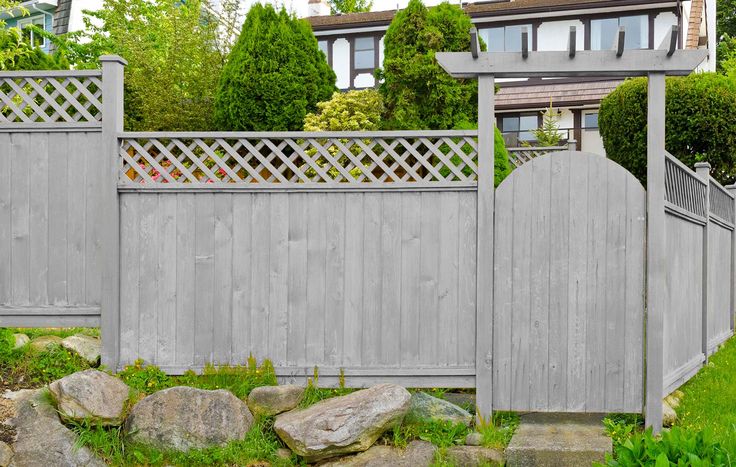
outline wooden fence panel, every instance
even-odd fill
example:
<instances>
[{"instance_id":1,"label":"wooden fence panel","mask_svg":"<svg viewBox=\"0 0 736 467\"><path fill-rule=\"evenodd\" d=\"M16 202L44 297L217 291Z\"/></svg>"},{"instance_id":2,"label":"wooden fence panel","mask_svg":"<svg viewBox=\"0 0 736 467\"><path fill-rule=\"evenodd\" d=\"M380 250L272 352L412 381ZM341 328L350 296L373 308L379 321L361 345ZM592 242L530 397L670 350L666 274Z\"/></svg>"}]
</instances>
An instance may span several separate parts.
<instances>
[{"instance_id":1,"label":"wooden fence panel","mask_svg":"<svg viewBox=\"0 0 736 467\"><path fill-rule=\"evenodd\" d=\"M708 315L707 319L708 333L708 342L707 349L709 354L715 351L716 347L734 333L731 327L731 289L733 282L731 267L732 229L727 227L723 224L711 221L708 231L709 238L708 243Z\"/></svg>"},{"instance_id":2,"label":"wooden fence panel","mask_svg":"<svg viewBox=\"0 0 736 467\"><path fill-rule=\"evenodd\" d=\"M104 254L101 248L100 217L102 206L99 201L103 169L100 131L79 131L61 132L20 130L15 132L0 132L0 326L99 326L101 298L101 264Z\"/></svg>"},{"instance_id":3,"label":"wooden fence panel","mask_svg":"<svg viewBox=\"0 0 736 467\"><path fill-rule=\"evenodd\" d=\"M173 374L208 363L244 363L248 355L272 359L280 377L311 375L316 364L325 384L335 383L341 367L352 384L360 385L379 377L412 385L473 387L475 370L475 278L476 194L472 191L384 192L211 193L121 193L122 256L121 311L121 365L128 364L139 356Z\"/></svg>"},{"instance_id":4,"label":"wooden fence panel","mask_svg":"<svg viewBox=\"0 0 736 467\"><path fill-rule=\"evenodd\" d=\"M575 412L638 411L642 410L643 372L645 192L642 186L631 174L609 160L592 154L561 152L536 158L520 167L498 187L496 201L494 325L494 408L500 410L569 411Z\"/></svg>"}]
</instances>

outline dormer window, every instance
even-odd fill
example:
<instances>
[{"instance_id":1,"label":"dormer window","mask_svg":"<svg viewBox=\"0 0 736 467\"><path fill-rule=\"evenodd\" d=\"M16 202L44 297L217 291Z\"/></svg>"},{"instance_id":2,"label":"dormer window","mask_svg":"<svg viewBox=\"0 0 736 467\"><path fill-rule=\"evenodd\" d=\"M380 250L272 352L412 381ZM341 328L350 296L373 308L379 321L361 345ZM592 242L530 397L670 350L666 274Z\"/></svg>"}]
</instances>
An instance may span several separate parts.
<instances>
[{"instance_id":1,"label":"dormer window","mask_svg":"<svg viewBox=\"0 0 736 467\"><path fill-rule=\"evenodd\" d=\"M615 18L595 19L590 21L590 46L591 50L604 50L612 48L618 29L622 25L625 29L625 49L645 49L649 48L649 19L647 15L638 15L636 16L627 16Z\"/></svg>"}]
</instances>

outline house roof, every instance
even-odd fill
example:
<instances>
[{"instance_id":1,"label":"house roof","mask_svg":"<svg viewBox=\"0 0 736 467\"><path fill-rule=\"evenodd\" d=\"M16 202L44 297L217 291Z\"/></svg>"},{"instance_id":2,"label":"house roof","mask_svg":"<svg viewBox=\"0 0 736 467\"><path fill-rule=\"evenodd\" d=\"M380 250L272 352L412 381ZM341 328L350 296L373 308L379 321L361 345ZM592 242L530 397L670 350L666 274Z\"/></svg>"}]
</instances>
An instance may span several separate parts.
<instances>
[{"instance_id":1,"label":"house roof","mask_svg":"<svg viewBox=\"0 0 736 467\"><path fill-rule=\"evenodd\" d=\"M467 4L462 7L472 17L485 17L504 14L537 13L565 10L610 7L617 7L647 3L640 0L500 0L494 0ZM306 18L310 23L315 31L349 27L365 27L389 24L397 10L389 10L361 13L354 13L341 15L315 16Z\"/></svg>"},{"instance_id":2,"label":"house roof","mask_svg":"<svg viewBox=\"0 0 736 467\"><path fill-rule=\"evenodd\" d=\"M576 81L572 82L565 80L565 82L555 83L554 82L537 84L511 85L502 88L496 93L495 100L497 108L502 110L540 108L549 107L551 98L553 107L592 104L597 103L617 87L623 80Z\"/></svg>"}]
</instances>

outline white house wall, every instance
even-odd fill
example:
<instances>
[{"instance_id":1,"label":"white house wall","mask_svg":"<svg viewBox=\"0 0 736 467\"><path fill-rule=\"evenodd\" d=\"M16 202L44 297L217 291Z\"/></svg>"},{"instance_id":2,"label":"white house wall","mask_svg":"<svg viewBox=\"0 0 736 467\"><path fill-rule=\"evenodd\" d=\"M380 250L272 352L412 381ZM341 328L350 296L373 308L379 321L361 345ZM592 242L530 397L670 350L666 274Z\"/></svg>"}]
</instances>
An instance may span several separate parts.
<instances>
[{"instance_id":1,"label":"white house wall","mask_svg":"<svg viewBox=\"0 0 736 467\"><path fill-rule=\"evenodd\" d=\"M576 27L576 50L584 50L584 25L582 21L578 20L566 20L564 21L551 21L541 23L537 30L537 51L544 51L566 50L570 26Z\"/></svg>"},{"instance_id":2,"label":"white house wall","mask_svg":"<svg viewBox=\"0 0 736 467\"><path fill-rule=\"evenodd\" d=\"M337 79L336 82L337 87L341 89L345 89L350 87L350 53L351 53L349 40L343 38L339 38L334 41L332 48L332 67L336 74Z\"/></svg>"}]
</instances>

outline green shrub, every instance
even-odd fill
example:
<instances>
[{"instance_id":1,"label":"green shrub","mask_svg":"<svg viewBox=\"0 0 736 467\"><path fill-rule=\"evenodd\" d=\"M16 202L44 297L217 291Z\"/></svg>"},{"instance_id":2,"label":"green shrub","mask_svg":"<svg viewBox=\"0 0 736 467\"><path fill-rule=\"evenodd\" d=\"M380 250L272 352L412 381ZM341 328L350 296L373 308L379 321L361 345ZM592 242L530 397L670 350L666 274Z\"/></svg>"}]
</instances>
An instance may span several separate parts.
<instances>
[{"instance_id":1,"label":"green shrub","mask_svg":"<svg viewBox=\"0 0 736 467\"><path fill-rule=\"evenodd\" d=\"M133 365L126 365L123 369L117 376L129 386L134 389L143 393L148 394L171 387L175 385L174 380L155 365L145 365L143 359L137 359Z\"/></svg>"},{"instance_id":2,"label":"green shrub","mask_svg":"<svg viewBox=\"0 0 736 467\"><path fill-rule=\"evenodd\" d=\"M736 118L736 80L713 73L699 73L684 77L674 77L666 79L666 150L692 168L697 161L707 161L711 163L714 178L724 184L733 183L736 178ZM638 78L624 82L601 102L599 117L600 131L608 157L622 165L644 183L646 179L647 117L647 78Z\"/></svg>"},{"instance_id":3,"label":"green shrub","mask_svg":"<svg viewBox=\"0 0 736 467\"><path fill-rule=\"evenodd\" d=\"M317 111L306 115L304 122L304 131L367 131L378 130L381 123L381 117L383 106L381 95L375 89L366 89L364 90L353 90L346 92L335 92L329 101L317 103Z\"/></svg>"},{"instance_id":4,"label":"green shrub","mask_svg":"<svg viewBox=\"0 0 736 467\"><path fill-rule=\"evenodd\" d=\"M327 63L325 55L319 50L316 40L308 23L286 12L284 8L277 12L271 5L254 4L248 12L240 35L228 58L220 79L215 101L215 115L221 129L230 130L274 131L301 130L306 113L316 110L318 102L328 100L335 90L335 74Z\"/></svg>"},{"instance_id":5,"label":"green shrub","mask_svg":"<svg viewBox=\"0 0 736 467\"><path fill-rule=\"evenodd\" d=\"M458 6L446 2L429 9L419 0L411 0L406 8L396 14L385 35L383 68L376 73L383 80L379 89L384 99L385 109L385 129L451 129L477 120L477 81L469 79L455 79L445 72L434 59L437 51L469 51L470 44L468 32L472 24L468 15Z\"/></svg>"}]
</instances>

